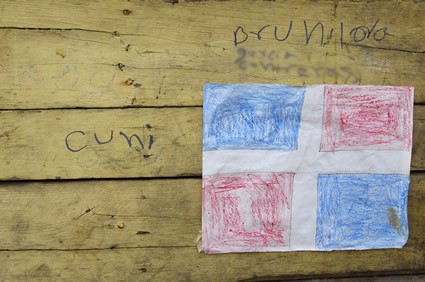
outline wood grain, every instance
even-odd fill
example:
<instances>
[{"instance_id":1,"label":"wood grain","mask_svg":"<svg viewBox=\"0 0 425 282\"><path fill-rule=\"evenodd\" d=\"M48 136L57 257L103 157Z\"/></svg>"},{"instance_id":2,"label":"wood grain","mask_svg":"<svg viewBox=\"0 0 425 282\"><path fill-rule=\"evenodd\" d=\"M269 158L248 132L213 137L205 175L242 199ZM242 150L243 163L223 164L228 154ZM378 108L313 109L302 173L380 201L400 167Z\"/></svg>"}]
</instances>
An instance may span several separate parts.
<instances>
[{"instance_id":1,"label":"wood grain","mask_svg":"<svg viewBox=\"0 0 425 282\"><path fill-rule=\"evenodd\" d=\"M423 141L425 124L425 81L422 76L425 62L425 44L421 36L425 31L425 3L421 1L208 1L168 0L125 1L3 0L0 5L0 211L0 280L69 281L81 280L188 281L271 280L338 276L423 273L425 266L425 207L425 148ZM202 90L207 82L228 83L272 83L302 85L319 84L410 85L415 87L415 103L411 185L408 198L409 239L404 249L322 252L260 253L209 255L196 252L197 237L201 228ZM248 41L235 45L235 33L239 28L237 40L249 35ZM275 39L284 37L291 24L290 36L283 41ZM114 180L80 180L85 178ZM263 27L262 35L255 34Z\"/></svg>"},{"instance_id":2,"label":"wood grain","mask_svg":"<svg viewBox=\"0 0 425 282\"><path fill-rule=\"evenodd\" d=\"M425 5L421 3L375 2L360 3L348 1L340 2L315 2L313 7L309 1L256 2L252 1L206 2L175 1L175 6L166 1L123 2L117 1L88 2L70 1L39 2L35 5L30 1L4 1L0 19L0 109L26 109L112 107L183 106L202 105L202 86L208 82L233 83L277 83L298 85L328 83L340 84L407 85L416 87L415 102L425 103L425 81L421 77L425 60L425 46L419 35L425 33L425 21L419 20L425 13ZM234 33L240 25L250 37L245 43L234 46ZM278 38L283 38L292 20L292 28L287 40L281 43L274 38L274 27L277 27ZM262 31L260 41L254 33L266 25L271 25ZM340 38L341 22L344 26L342 45ZM384 27L389 34L382 39ZM321 35L321 23L324 29L323 42ZM245 36L240 31L237 38Z\"/></svg>"},{"instance_id":3,"label":"wood grain","mask_svg":"<svg viewBox=\"0 0 425 282\"><path fill-rule=\"evenodd\" d=\"M214 255L198 254L196 248L155 248L81 251L34 251L0 252L1 275L4 280L13 280L52 281L56 280L67 281L83 280L88 281L111 280L134 281L212 281L275 280L295 278L364 275L376 275L384 273L419 273L423 272L424 263L423 248L414 248L408 247L401 250L385 250L381 251L310 253L312 252Z\"/></svg>"},{"instance_id":4,"label":"wood grain","mask_svg":"<svg viewBox=\"0 0 425 282\"><path fill-rule=\"evenodd\" d=\"M424 247L425 237L424 223L425 175L421 173L413 173L408 200L409 225L410 233L407 245L403 249L359 251L267 253L212 255L197 253L196 238L200 229L201 179L159 180L42 182L12 183L1 183L0 190L2 221L0 225L1 248L0 253L0 277L5 280L40 279L57 279L72 280L76 278L87 280L106 280L110 279L135 280L211 280L262 279L282 276L289 278L308 276L351 275L386 273L420 273L425 267Z\"/></svg>"},{"instance_id":5,"label":"wood grain","mask_svg":"<svg viewBox=\"0 0 425 282\"><path fill-rule=\"evenodd\" d=\"M416 106L414 112L414 121L413 136L412 159L412 171L419 170L423 170L421 168L425 162L425 147L423 146L424 142L425 122L425 111L422 110L422 106Z\"/></svg>"},{"instance_id":6,"label":"wood grain","mask_svg":"<svg viewBox=\"0 0 425 282\"><path fill-rule=\"evenodd\" d=\"M2 150L0 157L1 162L0 179L63 179L98 178L155 177L200 175L202 155L202 108L175 108L153 109L80 110L12 111L0 111L0 146ZM130 138L134 133L138 137Z\"/></svg>"},{"instance_id":7,"label":"wood grain","mask_svg":"<svg viewBox=\"0 0 425 282\"><path fill-rule=\"evenodd\" d=\"M202 109L195 107L187 108L165 108L161 109L145 108L134 109L78 110L0 111L0 146L2 150L0 157L0 179L6 180L105 178L164 177L189 176L200 176L202 168ZM416 106L414 116L414 137L412 169L419 171L425 169L425 151L422 138L425 127L423 118L425 107ZM131 137L131 148L128 140L133 134L137 135L142 143L135 137Z\"/></svg>"},{"instance_id":8,"label":"wood grain","mask_svg":"<svg viewBox=\"0 0 425 282\"><path fill-rule=\"evenodd\" d=\"M171 179L163 180L91 181L27 182L0 183L0 211L3 215L3 220L0 224L1 249L19 250L24 249L99 249L158 246L167 247L196 246L196 238L201 228L201 179Z\"/></svg>"},{"instance_id":9,"label":"wood grain","mask_svg":"<svg viewBox=\"0 0 425 282\"><path fill-rule=\"evenodd\" d=\"M201 228L201 179L170 179L166 180L90 181L30 182L0 182L0 193L2 220L0 227L1 249L16 250L41 249L71 250L76 249L96 249L150 247L196 247L197 237ZM425 218L425 174L415 172L412 177L408 201L409 234L408 247L423 246L425 240L425 227L423 223Z\"/></svg>"}]
</instances>

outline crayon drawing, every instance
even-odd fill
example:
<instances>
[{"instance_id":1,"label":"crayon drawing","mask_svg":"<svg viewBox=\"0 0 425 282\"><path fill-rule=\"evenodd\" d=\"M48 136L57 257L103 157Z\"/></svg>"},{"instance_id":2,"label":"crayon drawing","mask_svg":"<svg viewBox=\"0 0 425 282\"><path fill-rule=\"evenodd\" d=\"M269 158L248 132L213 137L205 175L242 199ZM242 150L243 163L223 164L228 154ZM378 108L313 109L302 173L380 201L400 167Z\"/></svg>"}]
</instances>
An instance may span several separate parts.
<instances>
[{"instance_id":1,"label":"crayon drawing","mask_svg":"<svg viewBox=\"0 0 425 282\"><path fill-rule=\"evenodd\" d=\"M205 215L203 219L203 225L206 241L205 250L210 253L232 251L269 251L278 250L283 247L289 246L289 240L291 201L293 174L277 173L249 173L245 174L218 174L204 178L203 185L203 211Z\"/></svg>"},{"instance_id":2,"label":"crayon drawing","mask_svg":"<svg viewBox=\"0 0 425 282\"><path fill-rule=\"evenodd\" d=\"M318 248L323 250L346 249L360 249L381 248L402 247L405 243L408 235L406 206L407 202L407 194L409 183L409 177L404 175L382 174L328 174L318 176L318 208L316 241Z\"/></svg>"},{"instance_id":3,"label":"crayon drawing","mask_svg":"<svg viewBox=\"0 0 425 282\"><path fill-rule=\"evenodd\" d=\"M235 84L207 84L204 88L202 228L202 252L211 253L287 251L310 250L316 251L355 250L403 247L408 237L407 202L412 144L413 108L413 87L377 86L320 85L300 87L284 85Z\"/></svg>"},{"instance_id":4,"label":"crayon drawing","mask_svg":"<svg viewBox=\"0 0 425 282\"><path fill-rule=\"evenodd\" d=\"M406 93L413 90L409 88L391 87L332 86L329 86L325 88L325 107L324 112L323 135L321 146L321 151L349 150L370 149L376 150L380 149L395 150L409 150L411 143L411 125L412 121L411 104L412 95L406 95Z\"/></svg>"},{"instance_id":5,"label":"crayon drawing","mask_svg":"<svg viewBox=\"0 0 425 282\"><path fill-rule=\"evenodd\" d=\"M304 88L278 85L218 85L210 84L205 86L204 98L209 107L204 109L204 150L229 149L262 149L295 150L297 146L297 139L304 93Z\"/></svg>"}]
</instances>

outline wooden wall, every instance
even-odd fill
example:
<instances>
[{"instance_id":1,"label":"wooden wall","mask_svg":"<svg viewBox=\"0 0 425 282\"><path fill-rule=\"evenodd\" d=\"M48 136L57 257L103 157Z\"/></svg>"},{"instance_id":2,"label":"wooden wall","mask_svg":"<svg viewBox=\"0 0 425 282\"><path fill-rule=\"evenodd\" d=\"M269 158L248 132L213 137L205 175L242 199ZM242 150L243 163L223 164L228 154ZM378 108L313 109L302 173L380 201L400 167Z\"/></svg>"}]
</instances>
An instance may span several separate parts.
<instances>
[{"instance_id":1,"label":"wooden wall","mask_svg":"<svg viewBox=\"0 0 425 282\"><path fill-rule=\"evenodd\" d=\"M425 42L425 3L420 1L154 1L118 0L92 1L75 0L17 1L2 0L0 8L0 280L158 280L256 280L312 277L423 273L425 269L425 146L423 140L425 129ZM265 253L210 255L197 252L197 241L201 226L202 118L202 86L208 82L228 83L335 84L410 85L415 87L414 138L411 184L408 201L410 233L407 245L402 249L360 251Z\"/></svg>"}]
</instances>

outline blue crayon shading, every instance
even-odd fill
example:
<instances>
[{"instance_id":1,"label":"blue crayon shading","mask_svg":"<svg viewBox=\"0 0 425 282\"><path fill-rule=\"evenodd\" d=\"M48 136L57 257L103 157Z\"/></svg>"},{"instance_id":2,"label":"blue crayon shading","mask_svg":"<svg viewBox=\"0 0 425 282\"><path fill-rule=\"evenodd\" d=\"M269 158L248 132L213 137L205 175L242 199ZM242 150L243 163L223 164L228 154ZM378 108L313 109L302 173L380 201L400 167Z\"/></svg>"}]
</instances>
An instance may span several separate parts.
<instances>
[{"instance_id":1,"label":"blue crayon shading","mask_svg":"<svg viewBox=\"0 0 425 282\"><path fill-rule=\"evenodd\" d=\"M204 151L222 149L263 149L286 150L296 150L302 107L304 99L305 87L299 87L283 85L249 84L205 84L204 89L204 110L203 147Z\"/></svg>"},{"instance_id":2,"label":"blue crayon shading","mask_svg":"<svg viewBox=\"0 0 425 282\"><path fill-rule=\"evenodd\" d=\"M409 176L394 174L325 174L318 176L318 204L316 238L316 247L321 250L365 249L378 248L400 248L406 243L408 236L407 211L407 196L409 184Z\"/></svg>"}]
</instances>

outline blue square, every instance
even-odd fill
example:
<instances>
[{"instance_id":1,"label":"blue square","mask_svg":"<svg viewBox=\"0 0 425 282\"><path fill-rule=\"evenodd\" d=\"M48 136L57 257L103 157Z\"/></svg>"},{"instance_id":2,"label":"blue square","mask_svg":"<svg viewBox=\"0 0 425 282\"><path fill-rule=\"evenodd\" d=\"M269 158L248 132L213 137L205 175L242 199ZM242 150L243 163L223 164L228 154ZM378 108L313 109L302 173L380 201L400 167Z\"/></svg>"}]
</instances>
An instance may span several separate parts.
<instances>
[{"instance_id":1,"label":"blue square","mask_svg":"<svg viewBox=\"0 0 425 282\"><path fill-rule=\"evenodd\" d=\"M283 85L259 84L205 84L204 89L204 108L203 147L204 151L222 149L250 149L293 150L297 149L298 134L304 97L305 87L299 87Z\"/></svg>"},{"instance_id":2,"label":"blue square","mask_svg":"<svg viewBox=\"0 0 425 282\"><path fill-rule=\"evenodd\" d=\"M317 214L316 247L321 250L365 249L376 248L400 248L406 243L408 236L407 211L407 197L409 182L409 176L396 174L324 174L318 176L318 205Z\"/></svg>"}]
</instances>

